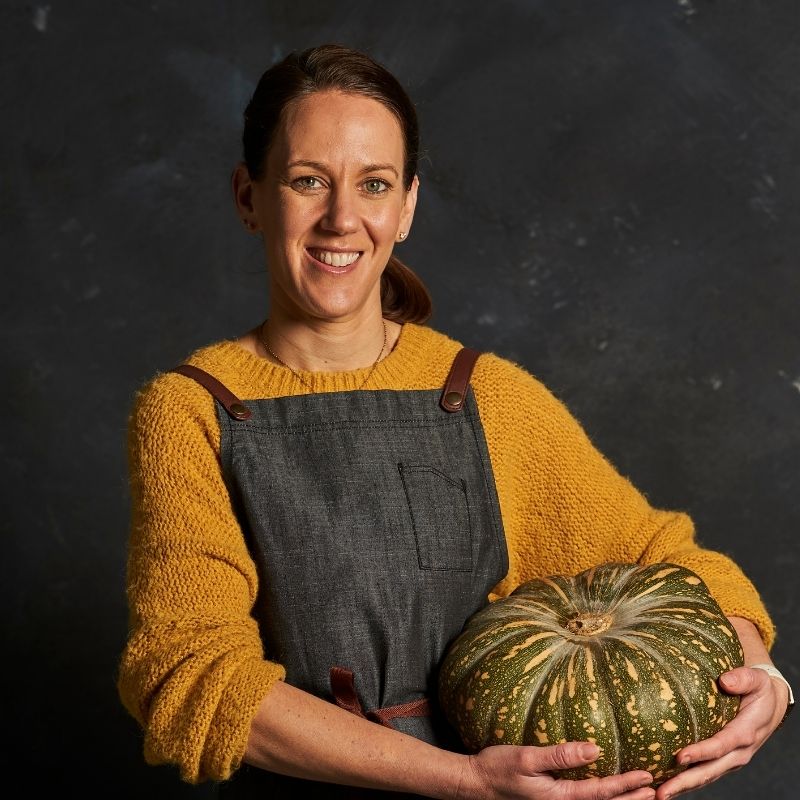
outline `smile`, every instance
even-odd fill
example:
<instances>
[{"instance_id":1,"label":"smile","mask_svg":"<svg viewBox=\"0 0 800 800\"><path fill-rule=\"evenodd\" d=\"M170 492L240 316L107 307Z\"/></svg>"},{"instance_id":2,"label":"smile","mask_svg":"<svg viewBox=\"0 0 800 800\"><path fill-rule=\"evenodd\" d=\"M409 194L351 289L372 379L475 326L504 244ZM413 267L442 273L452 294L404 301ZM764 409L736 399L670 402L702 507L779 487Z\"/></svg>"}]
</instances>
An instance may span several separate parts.
<instances>
[{"instance_id":1,"label":"smile","mask_svg":"<svg viewBox=\"0 0 800 800\"><path fill-rule=\"evenodd\" d=\"M356 261L362 253L360 251L346 252L340 252L314 248L308 248L307 250L310 255L317 260L329 266L340 267L345 267L350 265Z\"/></svg>"}]
</instances>

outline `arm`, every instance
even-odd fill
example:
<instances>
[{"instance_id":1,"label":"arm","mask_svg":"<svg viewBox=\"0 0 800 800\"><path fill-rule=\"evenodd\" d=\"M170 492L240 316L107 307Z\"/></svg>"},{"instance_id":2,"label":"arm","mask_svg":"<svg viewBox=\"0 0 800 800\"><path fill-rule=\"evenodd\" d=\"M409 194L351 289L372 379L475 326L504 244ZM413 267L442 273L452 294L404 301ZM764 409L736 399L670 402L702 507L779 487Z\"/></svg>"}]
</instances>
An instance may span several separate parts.
<instances>
[{"instance_id":1,"label":"arm","mask_svg":"<svg viewBox=\"0 0 800 800\"><path fill-rule=\"evenodd\" d=\"M756 589L737 564L722 553L700 547L695 540L694 524L688 514L651 507L645 496L600 453L564 404L530 374L497 356L481 357L473 381L494 469L509 550L510 566L508 577L495 589L498 594L507 594L523 581L546 574L575 574L597 564L610 561L647 564L670 561L697 572L727 615L745 618L755 624L769 649L775 637L774 626Z\"/></svg>"},{"instance_id":2,"label":"arm","mask_svg":"<svg viewBox=\"0 0 800 800\"><path fill-rule=\"evenodd\" d=\"M684 513L652 508L644 496L599 453L564 405L523 369L509 377L508 368L502 374L499 358L494 364L487 359L488 386L508 385L513 399L503 426L491 417L491 403L486 404L485 424L491 447L492 437L502 444L493 460L507 473L498 475L498 493L505 491L504 515L513 569L499 591L509 592L516 584L539 574L574 574L597 563L614 560L643 563L674 562L698 573L735 627L743 645L745 664L770 663L768 652L775 638L775 628L756 589L736 563L723 554L702 548L695 541L693 521ZM780 680L770 678L764 671L743 667L720 676L722 689L743 695L738 716L715 737L683 749L678 756L696 765L663 784L657 792L660 800L716 779L747 762L780 723L787 708L788 689ZM503 429L522 431L522 435L503 441Z\"/></svg>"},{"instance_id":3,"label":"arm","mask_svg":"<svg viewBox=\"0 0 800 800\"><path fill-rule=\"evenodd\" d=\"M129 635L119 666L118 689L122 702L144 731L144 759L151 764L175 764L186 782L226 779L242 760L251 721L262 697L285 673L280 665L264 660L257 624L250 614L257 591L256 572L230 504L218 461L219 443L213 401L205 390L180 375L162 375L136 396L129 422L128 432L131 514L127 572Z\"/></svg>"},{"instance_id":4,"label":"arm","mask_svg":"<svg viewBox=\"0 0 800 800\"><path fill-rule=\"evenodd\" d=\"M255 766L298 777L384 790L404 791L435 798L456 798L460 800L534 800L558 796L566 800L650 800L653 796L650 774L636 771L604 778L576 781L556 780L547 773L551 770L590 763L599 754L595 746L582 743L568 743L550 747L492 746L473 756L462 755L437 748L418 739L360 718L334 705L284 683L274 686L262 701L253 724L244 760Z\"/></svg>"}]
</instances>

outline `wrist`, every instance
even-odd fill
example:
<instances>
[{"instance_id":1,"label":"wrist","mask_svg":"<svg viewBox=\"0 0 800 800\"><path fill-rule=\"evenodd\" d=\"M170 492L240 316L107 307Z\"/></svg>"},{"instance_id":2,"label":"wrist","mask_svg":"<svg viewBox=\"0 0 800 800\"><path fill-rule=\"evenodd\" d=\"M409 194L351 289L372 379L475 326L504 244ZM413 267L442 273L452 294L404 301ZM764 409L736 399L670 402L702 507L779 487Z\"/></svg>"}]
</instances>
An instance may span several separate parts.
<instances>
[{"instance_id":1,"label":"wrist","mask_svg":"<svg viewBox=\"0 0 800 800\"><path fill-rule=\"evenodd\" d=\"M778 724L776 730L782 725L793 708L795 704L793 690L787 679L783 675L774 665L767 663L748 665L752 669L759 669L765 671L770 677L774 681L784 686L787 693L787 704Z\"/></svg>"},{"instance_id":2,"label":"wrist","mask_svg":"<svg viewBox=\"0 0 800 800\"><path fill-rule=\"evenodd\" d=\"M482 796L481 792L477 790L476 779L473 755L462 755L460 765L461 768L455 793L444 795L447 797L452 797L456 800L473 800Z\"/></svg>"}]
</instances>

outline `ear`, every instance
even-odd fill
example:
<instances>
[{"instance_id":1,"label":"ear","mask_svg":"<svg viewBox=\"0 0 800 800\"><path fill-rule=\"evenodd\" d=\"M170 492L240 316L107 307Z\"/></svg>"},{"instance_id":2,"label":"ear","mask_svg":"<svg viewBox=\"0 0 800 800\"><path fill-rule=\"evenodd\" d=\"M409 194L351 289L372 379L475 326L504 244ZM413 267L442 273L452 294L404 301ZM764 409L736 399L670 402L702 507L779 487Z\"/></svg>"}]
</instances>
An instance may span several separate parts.
<instances>
[{"instance_id":1,"label":"ear","mask_svg":"<svg viewBox=\"0 0 800 800\"><path fill-rule=\"evenodd\" d=\"M253 201L253 183L245 162L239 162L234 169L231 176L231 187L235 205L239 216L246 228L251 231L257 230L258 222Z\"/></svg>"},{"instance_id":2,"label":"ear","mask_svg":"<svg viewBox=\"0 0 800 800\"><path fill-rule=\"evenodd\" d=\"M419 182L419 177L415 175L409 188L406 193L400 218L400 224L398 232L403 232L407 235L410 230L416 205Z\"/></svg>"}]
</instances>

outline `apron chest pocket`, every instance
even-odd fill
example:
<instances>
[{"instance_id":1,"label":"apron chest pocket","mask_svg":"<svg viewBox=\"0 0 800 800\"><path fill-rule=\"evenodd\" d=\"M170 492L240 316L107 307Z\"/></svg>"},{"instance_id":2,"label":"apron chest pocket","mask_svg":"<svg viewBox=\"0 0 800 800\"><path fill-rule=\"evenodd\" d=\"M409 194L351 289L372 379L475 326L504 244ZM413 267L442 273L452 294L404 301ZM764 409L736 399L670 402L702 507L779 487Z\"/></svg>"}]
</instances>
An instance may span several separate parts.
<instances>
[{"instance_id":1,"label":"apron chest pocket","mask_svg":"<svg viewBox=\"0 0 800 800\"><path fill-rule=\"evenodd\" d=\"M399 463L398 468L404 489L415 539L420 569L429 570L471 571L473 566L472 555L472 535L466 485L463 480L454 479L432 466Z\"/></svg>"}]
</instances>

